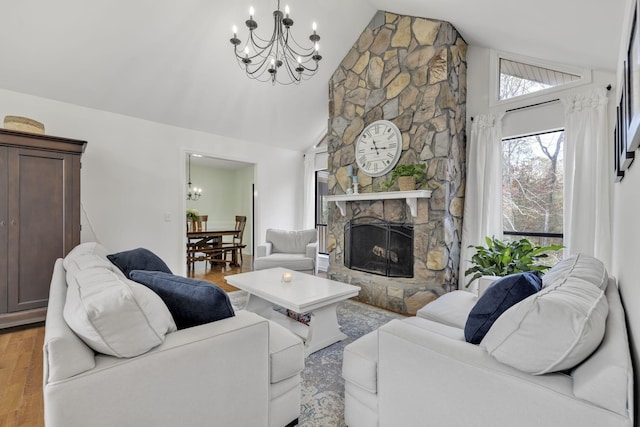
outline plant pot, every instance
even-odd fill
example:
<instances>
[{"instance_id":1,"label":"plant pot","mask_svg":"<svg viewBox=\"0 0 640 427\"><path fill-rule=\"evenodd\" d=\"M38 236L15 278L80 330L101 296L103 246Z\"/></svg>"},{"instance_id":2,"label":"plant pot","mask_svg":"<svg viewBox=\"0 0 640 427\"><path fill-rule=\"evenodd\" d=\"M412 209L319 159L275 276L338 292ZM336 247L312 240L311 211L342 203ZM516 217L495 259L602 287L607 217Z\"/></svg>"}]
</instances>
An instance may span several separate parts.
<instances>
[{"instance_id":1,"label":"plant pot","mask_svg":"<svg viewBox=\"0 0 640 427\"><path fill-rule=\"evenodd\" d=\"M401 176L397 178L398 186L400 191L410 191L415 190L416 186L416 182L415 177L411 176Z\"/></svg>"},{"instance_id":2,"label":"plant pot","mask_svg":"<svg viewBox=\"0 0 640 427\"><path fill-rule=\"evenodd\" d=\"M496 281L502 278L498 276L481 276L481 277L477 279L477 293L478 297L481 297L488 287Z\"/></svg>"}]
</instances>

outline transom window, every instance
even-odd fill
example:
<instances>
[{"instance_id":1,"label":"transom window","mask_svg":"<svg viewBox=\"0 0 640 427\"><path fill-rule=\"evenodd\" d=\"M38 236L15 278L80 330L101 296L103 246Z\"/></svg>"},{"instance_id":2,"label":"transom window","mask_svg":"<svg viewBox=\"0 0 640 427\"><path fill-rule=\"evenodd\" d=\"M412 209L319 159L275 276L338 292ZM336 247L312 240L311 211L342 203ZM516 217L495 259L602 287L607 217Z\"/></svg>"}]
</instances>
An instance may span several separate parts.
<instances>
[{"instance_id":1,"label":"transom window","mask_svg":"<svg viewBox=\"0 0 640 427\"><path fill-rule=\"evenodd\" d=\"M537 245L544 246L554 244L563 245L563 209L564 161L563 156L564 130L503 139L503 233L506 239L518 239L525 237ZM550 256L561 258L563 254L559 251Z\"/></svg>"},{"instance_id":2,"label":"transom window","mask_svg":"<svg viewBox=\"0 0 640 427\"><path fill-rule=\"evenodd\" d=\"M500 78L499 99L503 100L536 92L553 87L563 85L580 80L581 76L577 75L542 67L532 65L521 62L500 58Z\"/></svg>"},{"instance_id":3,"label":"transom window","mask_svg":"<svg viewBox=\"0 0 640 427\"><path fill-rule=\"evenodd\" d=\"M492 50L491 61L491 71L490 88L493 95L490 102L493 106L506 102L510 103L522 100L523 103L528 99L548 94L571 87L591 83L591 74L590 70L545 61L514 54L500 53Z\"/></svg>"}]
</instances>

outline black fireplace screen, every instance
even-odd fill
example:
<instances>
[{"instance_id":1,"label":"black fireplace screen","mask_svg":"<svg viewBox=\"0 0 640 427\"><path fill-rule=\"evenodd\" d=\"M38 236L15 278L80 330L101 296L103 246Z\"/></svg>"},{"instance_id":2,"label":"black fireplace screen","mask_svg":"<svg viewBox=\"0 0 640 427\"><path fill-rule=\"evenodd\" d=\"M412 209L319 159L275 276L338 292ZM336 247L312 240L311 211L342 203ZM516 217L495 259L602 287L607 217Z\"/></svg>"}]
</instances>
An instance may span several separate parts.
<instances>
[{"instance_id":1,"label":"black fireplace screen","mask_svg":"<svg viewBox=\"0 0 640 427\"><path fill-rule=\"evenodd\" d=\"M409 278L413 277L413 225L402 223L395 223L371 217L361 217L347 222L344 229L345 243L344 263L347 268L390 277L398 277Z\"/></svg>"}]
</instances>

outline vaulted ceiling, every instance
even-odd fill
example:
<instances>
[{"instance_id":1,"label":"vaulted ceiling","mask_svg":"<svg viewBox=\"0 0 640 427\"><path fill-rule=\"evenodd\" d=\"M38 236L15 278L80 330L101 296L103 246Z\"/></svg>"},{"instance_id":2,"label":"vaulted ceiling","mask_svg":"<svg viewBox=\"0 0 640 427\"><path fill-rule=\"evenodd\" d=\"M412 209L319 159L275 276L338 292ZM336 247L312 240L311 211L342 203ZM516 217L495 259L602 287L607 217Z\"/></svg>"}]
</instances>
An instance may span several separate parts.
<instances>
[{"instance_id":1,"label":"vaulted ceiling","mask_svg":"<svg viewBox=\"0 0 640 427\"><path fill-rule=\"evenodd\" d=\"M377 10L450 21L470 44L578 66L611 71L616 69L625 5L625 1L606 2L599 0L539 0L535 2L500 0L284 0L290 7L296 37L305 41L313 20L317 22L322 60L318 74L297 86L274 86L248 79L235 61L229 41L233 23L240 28L239 37L244 40L247 32L244 26L249 6L255 7L259 34L266 38L272 29L272 15L278 0L23 0L3 2L0 11L0 88L220 135L304 151L317 142L326 130L327 120L328 79Z\"/></svg>"}]
</instances>

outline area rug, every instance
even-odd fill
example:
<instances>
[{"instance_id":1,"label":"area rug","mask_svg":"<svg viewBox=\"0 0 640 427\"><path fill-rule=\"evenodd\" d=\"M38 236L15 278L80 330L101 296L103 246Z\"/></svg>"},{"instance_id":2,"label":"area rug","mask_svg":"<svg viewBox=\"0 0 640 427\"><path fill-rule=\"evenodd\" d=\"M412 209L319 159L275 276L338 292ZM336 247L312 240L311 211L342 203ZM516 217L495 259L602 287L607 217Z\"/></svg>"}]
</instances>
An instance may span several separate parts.
<instances>
[{"instance_id":1,"label":"area rug","mask_svg":"<svg viewBox=\"0 0 640 427\"><path fill-rule=\"evenodd\" d=\"M344 347L358 338L378 328L393 319L403 318L404 316L382 309L351 300L346 300L338 305L337 312L338 320L342 330L349 338L314 353L307 357L305 361L305 368L302 373L302 388L300 426L309 427L338 427L345 426L344 419L344 381L341 375L343 353ZM229 294L234 309L243 309L248 299L247 293L243 291L236 291Z\"/></svg>"}]
</instances>

